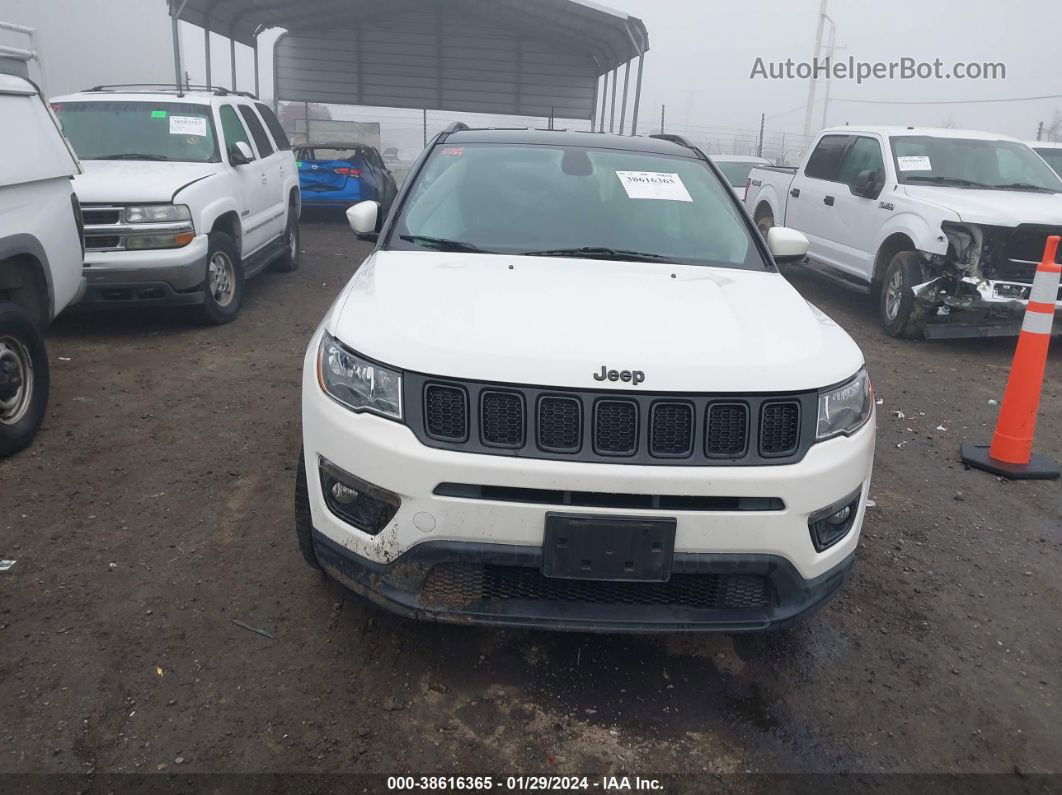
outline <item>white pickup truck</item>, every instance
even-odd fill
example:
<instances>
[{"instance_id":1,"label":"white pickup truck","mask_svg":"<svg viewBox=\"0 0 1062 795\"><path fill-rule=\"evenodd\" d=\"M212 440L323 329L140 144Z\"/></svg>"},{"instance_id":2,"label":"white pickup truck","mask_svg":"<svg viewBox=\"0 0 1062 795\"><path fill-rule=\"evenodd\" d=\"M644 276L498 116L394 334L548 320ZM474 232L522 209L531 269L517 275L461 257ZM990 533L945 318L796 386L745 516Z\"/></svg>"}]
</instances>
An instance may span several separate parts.
<instances>
[{"instance_id":1,"label":"white pickup truck","mask_svg":"<svg viewBox=\"0 0 1062 795\"><path fill-rule=\"evenodd\" d=\"M251 96L216 89L200 91L128 86L95 89L52 99L53 108L85 171L73 184L83 210L86 244L84 271L88 283L84 303L100 305L197 305L206 322L218 324L234 320L242 302L245 280L270 266L293 272L298 264L298 222L301 206L298 173L289 142L271 109Z\"/></svg>"},{"instance_id":2,"label":"white pickup truck","mask_svg":"<svg viewBox=\"0 0 1062 795\"><path fill-rule=\"evenodd\" d=\"M898 338L1015 335L1029 295L1032 277L1049 235L1062 233L1062 180L1028 146L1016 140L990 133L942 129L879 127L841 127L823 131L798 169L756 168L749 175L744 204L763 233L778 224L800 230L810 239L809 266L858 290L880 292L880 319L886 332Z\"/></svg>"}]
</instances>

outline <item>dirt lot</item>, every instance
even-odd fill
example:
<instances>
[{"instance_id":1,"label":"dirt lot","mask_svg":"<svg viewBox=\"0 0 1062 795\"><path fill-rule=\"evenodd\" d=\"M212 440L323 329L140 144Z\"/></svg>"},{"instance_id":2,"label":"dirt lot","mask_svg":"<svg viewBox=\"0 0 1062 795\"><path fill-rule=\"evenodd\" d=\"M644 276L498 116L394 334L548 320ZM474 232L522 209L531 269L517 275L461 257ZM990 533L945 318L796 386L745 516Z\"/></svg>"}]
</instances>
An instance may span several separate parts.
<instances>
[{"instance_id":1,"label":"dirt lot","mask_svg":"<svg viewBox=\"0 0 1062 795\"><path fill-rule=\"evenodd\" d=\"M299 368L307 337L367 249L343 225L319 220L303 225L303 266L295 275L266 275L251 283L242 317L227 328L201 328L179 311L62 318L49 334L54 393L46 426L30 451L0 464L0 557L18 560L0 579L0 771L358 771L437 773L829 771L952 771L1024 773L1062 769L1062 683L1062 485L1009 482L965 469L956 459L960 438L989 438L1014 342L896 342L880 334L871 301L801 275L794 283L854 335L867 355L882 404L873 498L853 582L828 608L789 632L761 637L621 637L492 630L416 624L373 609L303 565L292 531L293 472L299 441ZM1040 451L1062 457L1062 345L1055 343L1037 438ZM273 639L242 629L233 619L269 631Z\"/></svg>"}]
</instances>

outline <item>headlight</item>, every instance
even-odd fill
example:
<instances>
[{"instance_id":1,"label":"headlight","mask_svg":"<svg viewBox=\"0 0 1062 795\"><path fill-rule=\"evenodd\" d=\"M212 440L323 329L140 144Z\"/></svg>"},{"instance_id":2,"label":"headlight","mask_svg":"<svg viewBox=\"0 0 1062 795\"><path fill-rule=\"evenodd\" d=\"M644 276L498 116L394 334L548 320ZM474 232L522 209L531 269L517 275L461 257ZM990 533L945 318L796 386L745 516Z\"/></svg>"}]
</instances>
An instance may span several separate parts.
<instances>
[{"instance_id":1,"label":"headlight","mask_svg":"<svg viewBox=\"0 0 1062 795\"><path fill-rule=\"evenodd\" d=\"M820 391L816 439L821 440L837 435L851 433L863 425L871 416L873 404L873 395L870 381L865 365L853 378L841 385Z\"/></svg>"},{"instance_id":2,"label":"headlight","mask_svg":"<svg viewBox=\"0 0 1062 795\"><path fill-rule=\"evenodd\" d=\"M320 383L323 390L337 401L356 411L367 410L398 420L402 419L401 393L402 381L400 373L361 358L344 347L328 333L324 333L319 351L318 370Z\"/></svg>"},{"instance_id":3,"label":"headlight","mask_svg":"<svg viewBox=\"0 0 1062 795\"><path fill-rule=\"evenodd\" d=\"M130 224L190 221L191 217L189 209L186 205L143 205L141 206L126 206L124 215L125 221Z\"/></svg>"}]
</instances>

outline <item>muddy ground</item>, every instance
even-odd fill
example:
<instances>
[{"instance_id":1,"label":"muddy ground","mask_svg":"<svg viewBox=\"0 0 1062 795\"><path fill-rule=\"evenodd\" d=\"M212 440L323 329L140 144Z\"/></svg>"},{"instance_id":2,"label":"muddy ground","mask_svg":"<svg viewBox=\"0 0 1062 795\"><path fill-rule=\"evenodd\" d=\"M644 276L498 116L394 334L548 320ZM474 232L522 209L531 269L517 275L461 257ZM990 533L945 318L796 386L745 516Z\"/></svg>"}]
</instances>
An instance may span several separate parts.
<instances>
[{"instance_id":1,"label":"muddy ground","mask_svg":"<svg viewBox=\"0 0 1062 795\"><path fill-rule=\"evenodd\" d=\"M957 463L959 439L988 439L1008 368L1013 341L899 342L882 336L871 301L804 275L792 276L799 289L854 334L869 360L879 398L879 443L872 499L853 581L830 607L788 632L766 636L616 637L419 625L372 608L303 565L292 531L293 472L299 441L299 368L307 337L366 251L342 224L319 218L303 225L303 267L293 275L266 274L252 282L239 321L222 328L201 328L182 311L63 317L48 334L54 386L47 424L30 451L0 463L0 557L18 561L0 576L0 772L353 771L436 773L830 771L918 771L1027 773L1062 769L1062 484L1005 482ZM1062 345L1056 343L1049 365L1037 444L1040 450L1062 458ZM270 632L272 639L235 625L234 619Z\"/></svg>"}]
</instances>

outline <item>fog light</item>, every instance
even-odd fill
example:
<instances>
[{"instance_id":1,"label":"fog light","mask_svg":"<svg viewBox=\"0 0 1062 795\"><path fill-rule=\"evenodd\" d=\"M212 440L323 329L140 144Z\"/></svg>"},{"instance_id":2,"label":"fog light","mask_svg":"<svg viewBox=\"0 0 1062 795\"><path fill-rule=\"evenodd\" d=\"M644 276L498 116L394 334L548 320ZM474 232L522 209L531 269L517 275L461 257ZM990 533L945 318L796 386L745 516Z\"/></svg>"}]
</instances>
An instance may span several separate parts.
<instances>
[{"instance_id":1,"label":"fog light","mask_svg":"<svg viewBox=\"0 0 1062 795\"><path fill-rule=\"evenodd\" d=\"M821 552L839 542L851 529L858 513L859 501L862 496L862 486L856 491L833 504L811 514L808 521L811 538L816 550Z\"/></svg>"},{"instance_id":2,"label":"fog light","mask_svg":"<svg viewBox=\"0 0 1062 795\"><path fill-rule=\"evenodd\" d=\"M330 511L345 522L370 535L377 535L391 522L401 504L400 498L393 493L365 481L341 469L322 457L319 461L319 470L323 496Z\"/></svg>"}]
</instances>

